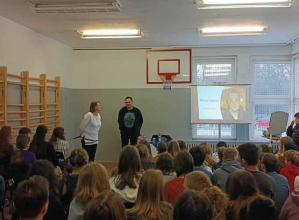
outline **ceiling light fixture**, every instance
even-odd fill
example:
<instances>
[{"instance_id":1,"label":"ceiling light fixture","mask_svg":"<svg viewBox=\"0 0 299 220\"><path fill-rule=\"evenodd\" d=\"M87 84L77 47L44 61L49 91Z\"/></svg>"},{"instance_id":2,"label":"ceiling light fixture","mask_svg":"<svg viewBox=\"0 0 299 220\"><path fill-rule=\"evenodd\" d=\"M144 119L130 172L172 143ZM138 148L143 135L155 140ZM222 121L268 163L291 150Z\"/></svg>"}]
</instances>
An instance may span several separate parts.
<instances>
[{"instance_id":1,"label":"ceiling light fixture","mask_svg":"<svg viewBox=\"0 0 299 220\"><path fill-rule=\"evenodd\" d=\"M143 36L143 34L140 30L136 29L118 29L116 30L93 30L77 31L82 39L100 39L119 38L142 38Z\"/></svg>"},{"instance_id":2,"label":"ceiling light fixture","mask_svg":"<svg viewBox=\"0 0 299 220\"><path fill-rule=\"evenodd\" d=\"M215 9L236 8L261 8L280 7L290 7L294 1L295 0L195 0L198 9Z\"/></svg>"},{"instance_id":3,"label":"ceiling light fixture","mask_svg":"<svg viewBox=\"0 0 299 220\"><path fill-rule=\"evenodd\" d=\"M33 8L35 12L40 13L81 13L102 12L120 12L122 6L119 0L112 0L108 1L94 2L67 2L61 3L57 2L47 3L36 3L29 1L26 2Z\"/></svg>"},{"instance_id":4,"label":"ceiling light fixture","mask_svg":"<svg viewBox=\"0 0 299 220\"><path fill-rule=\"evenodd\" d=\"M204 28L199 28L198 31L199 36L205 37L208 36L226 36L245 35L261 35L266 33L267 28L263 26L237 26L233 27L224 27Z\"/></svg>"}]
</instances>

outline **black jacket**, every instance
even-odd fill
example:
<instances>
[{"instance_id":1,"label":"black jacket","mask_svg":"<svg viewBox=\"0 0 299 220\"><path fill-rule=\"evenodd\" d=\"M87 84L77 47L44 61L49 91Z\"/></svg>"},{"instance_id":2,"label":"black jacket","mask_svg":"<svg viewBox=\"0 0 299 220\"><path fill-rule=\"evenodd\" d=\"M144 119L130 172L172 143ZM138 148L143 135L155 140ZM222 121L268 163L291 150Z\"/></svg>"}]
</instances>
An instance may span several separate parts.
<instances>
[{"instance_id":1,"label":"black jacket","mask_svg":"<svg viewBox=\"0 0 299 220\"><path fill-rule=\"evenodd\" d=\"M141 135L140 134L140 132L143 122L143 118L141 113L139 109L135 107L134 106L132 110L129 110L125 107L123 107L119 112L118 119L119 129L121 134L134 134L137 136Z\"/></svg>"}]
</instances>

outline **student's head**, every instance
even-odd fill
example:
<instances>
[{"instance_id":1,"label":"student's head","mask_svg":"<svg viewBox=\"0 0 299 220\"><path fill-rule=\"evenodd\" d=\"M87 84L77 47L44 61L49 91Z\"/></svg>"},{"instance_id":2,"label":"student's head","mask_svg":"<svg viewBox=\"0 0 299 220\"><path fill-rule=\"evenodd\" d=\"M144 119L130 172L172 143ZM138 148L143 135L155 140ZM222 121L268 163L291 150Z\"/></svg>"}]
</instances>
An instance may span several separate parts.
<instances>
[{"instance_id":1,"label":"student's head","mask_svg":"<svg viewBox=\"0 0 299 220\"><path fill-rule=\"evenodd\" d=\"M42 141L40 140L44 141L46 137L46 135L48 131L48 130L47 126L43 125L39 125L36 130L36 132L33 138L33 141Z\"/></svg>"},{"instance_id":2,"label":"student's head","mask_svg":"<svg viewBox=\"0 0 299 220\"><path fill-rule=\"evenodd\" d=\"M224 160L232 160L236 161L238 158L238 151L234 148L226 148L223 153L223 156Z\"/></svg>"},{"instance_id":3,"label":"student's head","mask_svg":"<svg viewBox=\"0 0 299 220\"><path fill-rule=\"evenodd\" d=\"M30 180L25 180L18 185L14 193L14 206L17 212L21 219L42 219L45 214L46 214L48 206L49 194L49 188L48 181L44 177L40 176L33 176L28 179Z\"/></svg>"},{"instance_id":4,"label":"student's head","mask_svg":"<svg viewBox=\"0 0 299 220\"><path fill-rule=\"evenodd\" d=\"M107 171L106 170L104 166L99 163L91 162L93 163L86 164L80 171L79 175L78 182L74 195L74 196L78 202L79 201L83 207L86 207L89 201L100 193L105 190L110 190L110 188Z\"/></svg>"},{"instance_id":5,"label":"student's head","mask_svg":"<svg viewBox=\"0 0 299 220\"><path fill-rule=\"evenodd\" d=\"M286 162L287 165L291 164L295 166L299 167L299 152L298 152L294 150L289 150L285 152Z\"/></svg>"},{"instance_id":6,"label":"student's head","mask_svg":"<svg viewBox=\"0 0 299 220\"><path fill-rule=\"evenodd\" d=\"M57 177L55 173L54 167L51 162L50 162L47 160L36 160L32 165L29 171L29 177L32 176L37 175L42 176L47 179L47 180L49 183L49 188L50 194L58 198L60 193L59 192L59 185Z\"/></svg>"},{"instance_id":7,"label":"student's head","mask_svg":"<svg viewBox=\"0 0 299 220\"><path fill-rule=\"evenodd\" d=\"M273 153L273 151L272 147L271 147L267 144L260 144L259 147L260 148L262 153Z\"/></svg>"},{"instance_id":8,"label":"student's head","mask_svg":"<svg viewBox=\"0 0 299 220\"><path fill-rule=\"evenodd\" d=\"M52 135L49 142L52 143L56 142L58 137L60 139L62 140L66 140L65 137L65 131L63 127L55 127L53 131Z\"/></svg>"},{"instance_id":9,"label":"student's head","mask_svg":"<svg viewBox=\"0 0 299 220\"><path fill-rule=\"evenodd\" d=\"M296 151L297 149L297 145L294 143L288 142L290 143L285 143L284 147L285 149L285 151L291 150L295 150Z\"/></svg>"},{"instance_id":10,"label":"student's head","mask_svg":"<svg viewBox=\"0 0 299 220\"><path fill-rule=\"evenodd\" d=\"M30 137L26 135L22 134L20 136L19 134L17 138L16 139L16 148L20 150L25 150L29 148L30 142Z\"/></svg>"},{"instance_id":11,"label":"student's head","mask_svg":"<svg viewBox=\"0 0 299 220\"><path fill-rule=\"evenodd\" d=\"M106 220L127 220L127 217L125 209L122 198L116 193L113 192L108 190L106 190L102 192L97 196L90 201L84 211L83 218L83 220L93 220L97 219Z\"/></svg>"},{"instance_id":12,"label":"student's head","mask_svg":"<svg viewBox=\"0 0 299 220\"><path fill-rule=\"evenodd\" d=\"M259 150L257 146L255 144L251 143L245 143L238 146L238 150L241 164L245 167L250 165L257 166L259 159Z\"/></svg>"},{"instance_id":13,"label":"student's head","mask_svg":"<svg viewBox=\"0 0 299 220\"><path fill-rule=\"evenodd\" d=\"M209 178L206 174L201 171L193 171L185 176L184 187L187 190L195 190L200 191L204 189L205 188L213 186Z\"/></svg>"},{"instance_id":14,"label":"student's head","mask_svg":"<svg viewBox=\"0 0 299 220\"><path fill-rule=\"evenodd\" d=\"M282 155L285 151L285 144L290 143L294 143L291 137L287 136L285 137L280 138L279 147L279 153L282 153Z\"/></svg>"},{"instance_id":15,"label":"student's head","mask_svg":"<svg viewBox=\"0 0 299 220\"><path fill-rule=\"evenodd\" d=\"M19 135L22 135L20 134L30 136L31 134L31 129L28 128L28 127L24 127L19 130Z\"/></svg>"},{"instance_id":16,"label":"student's head","mask_svg":"<svg viewBox=\"0 0 299 220\"><path fill-rule=\"evenodd\" d=\"M8 146L6 145L10 144L11 140L13 137L13 129L9 126L3 126L2 128L1 126L0 133L0 146Z\"/></svg>"},{"instance_id":17,"label":"student's head","mask_svg":"<svg viewBox=\"0 0 299 220\"><path fill-rule=\"evenodd\" d=\"M147 148L146 145L142 144L137 144L136 147L138 151L140 158L149 158L149 153Z\"/></svg>"},{"instance_id":18,"label":"student's head","mask_svg":"<svg viewBox=\"0 0 299 220\"><path fill-rule=\"evenodd\" d=\"M240 106L240 98L239 94L235 89L231 89L228 94L227 101L228 109L233 111L235 112L239 110Z\"/></svg>"},{"instance_id":19,"label":"student's head","mask_svg":"<svg viewBox=\"0 0 299 220\"><path fill-rule=\"evenodd\" d=\"M180 176L182 175L185 175L193 171L193 159L191 154L187 151L181 151L175 156L174 161L174 168L178 178Z\"/></svg>"},{"instance_id":20,"label":"student's head","mask_svg":"<svg viewBox=\"0 0 299 220\"><path fill-rule=\"evenodd\" d=\"M201 147L203 147L207 155L211 155L211 147L210 146L207 142L203 142L198 145Z\"/></svg>"},{"instance_id":21,"label":"student's head","mask_svg":"<svg viewBox=\"0 0 299 220\"><path fill-rule=\"evenodd\" d=\"M173 219L176 220L196 220L200 219L201 220L209 220L213 219L214 215L213 211L213 207L209 198L204 194L200 192L196 191L186 191L181 194L181 195L177 200L174 207L173 214Z\"/></svg>"},{"instance_id":22,"label":"student's head","mask_svg":"<svg viewBox=\"0 0 299 220\"><path fill-rule=\"evenodd\" d=\"M181 140L176 141L178 142L180 149L181 150L187 150L187 147L185 142Z\"/></svg>"},{"instance_id":23,"label":"student's head","mask_svg":"<svg viewBox=\"0 0 299 220\"><path fill-rule=\"evenodd\" d=\"M299 112L297 112L294 116L296 125L299 125Z\"/></svg>"},{"instance_id":24,"label":"student's head","mask_svg":"<svg viewBox=\"0 0 299 220\"><path fill-rule=\"evenodd\" d=\"M157 148L158 154L160 154L164 152L166 152L167 148L167 144L166 146L165 142L159 142Z\"/></svg>"},{"instance_id":25,"label":"student's head","mask_svg":"<svg viewBox=\"0 0 299 220\"><path fill-rule=\"evenodd\" d=\"M129 97L129 96L125 98L125 104L127 109L131 109L133 106L133 101L132 97Z\"/></svg>"},{"instance_id":26,"label":"student's head","mask_svg":"<svg viewBox=\"0 0 299 220\"><path fill-rule=\"evenodd\" d=\"M219 141L216 145L216 149L217 149L221 147L223 147L227 148L227 143L223 141Z\"/></svg>"},{"instance_id":27,"label":"student's head","mask_svg":"<svg viewBox=\"0 0 299 220\"><path fill-rule=\"evenodd\" d=\"M154 168L161 170L164 175L171 174L173 171L174 173L174 160L171 154L170 154L166 152L160 155L156 162L156 167Z\"/></svg>"},{"instance_id":28,"label":"student's head","mask_svg":"<svg viewBox=\"0 0 299 220\"><path fill-rule=\"evenodd\" d=\"M101 103L98 101L94 101L90 103L90 110L88 110L92 113L97 112L101 110Z\"/></svg>"},{"instance_id":29,"label":"student's head","mask_svg":"<svg viewBox=\"0 0 299 220\"><path fill-rule=\"evenodd\" d=\"M180 150L180 148L178 142L174 140L171 140L168 145L167 152L170 153L174 158Z\"/></svg>"},{"instance_id":30,"label":"student's head","mask_svg":"<svg viewBox=\"0 0 299 220\"><path fill-rule=\"evenodd\" d=\"M151 147L148 141L144 139L143 139L139 141L139 144L143 144L146 145L147 148L149 153L149 156L152 157Z\"/></svg>"},{"instance_id":31,"label":"student's head","mask_svg":"<svg viewBox=\"0 0 299 220\"><path fill-rule=\"evenodd\" d=\"M80 168L87 164L89 160L89 158L88 154L85 149L81 148L77 148L79 149L74 149L71 153L69 158L70 164L71 164L73 168Z\"/></svg>"},{"instance_id":32,"label":"student's head","mask_svg":"<svg viewBox=\"0 0 299 220\"><path fill-rule=\"evenodd\" d=\"M228 148L223 147L219 147L221 148L218 148L218 157L220 161L223 161L224 153L224 151Z\"/></svg>"},{"instance_id":33,"label":"student's head","mask_svg":"<svg viewBox=\"0 0 299 220\"><path fill-rule=\"evenodd\" d=\"M189 151L192 156L194 162L194 166L201 166L203 163L206 157L206 152L204 148L199 146L198 146L191 148Z\"/></svg>"},{"instance_id":34,"label":"student's head","mask_svg":"<svg viewBox=\"0 0 299 220\"><path fill-rule=\"evenodd\" d=\"M116 184L116 188L120 189L121 190L128 186L131 188L137 188L137 187L133 178L138 179L140 178L141 166L140 157L137 149L133 146L127 145L122 150L120 154L118 166L118 176Z\"/></svg>"},{"instance_id":35,"label":"student's head","mask_svg":"<svg viewBox=\"0 0 299 220\"><path fill-rule=\"evenodd\" d=\"M257 193L257 187L256 182L254 176L250 172L243 170L238 170L234 172L229 176L229 177L226 184L226 191L231 201L232 200L244 200Z\"/></svg>"},{"instance_id":36,"label":"student's head","mask_svg":"<svg viewBox=\"0 0 299 220\"><path fill-rule=\"evenodd\" d=\"M264 172L274 172L276 171L279 164L279 162L277 158L274 154L269 153L265 153L262 158L261 162L261 166Z\"/></svg>"}]
</instances>

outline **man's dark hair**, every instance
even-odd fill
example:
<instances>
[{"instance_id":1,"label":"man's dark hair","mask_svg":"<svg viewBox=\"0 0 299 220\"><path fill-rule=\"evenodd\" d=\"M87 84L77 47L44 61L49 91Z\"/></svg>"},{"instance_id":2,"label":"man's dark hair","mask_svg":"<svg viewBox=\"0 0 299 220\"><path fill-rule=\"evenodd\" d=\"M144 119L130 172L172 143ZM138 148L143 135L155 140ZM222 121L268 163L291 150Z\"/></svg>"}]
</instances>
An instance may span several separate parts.
<instances>
[{"instance_id":1,"label":"man's dark hair","mask_svg":"<svg viewBox=\"0 0 299 220\"><path fill-rule=\"evenodd\" d=\"M132 102L133 100L133 98L129 96L128 95L125 99L125 100L130 99Z\"/></svg>"},{"instance_id":2,"label":"man's dark hair","mask_svg":"<svg viewBox=\"0 0 299 220\"><path fill-rule=\"evenodd\" d=\"M28 127L24 127L20 129L19 132L19 136L20 134L27 135L31 133L31 129L28 128Z\"/></svg>"},{"instance_id":3,"label":"man's dark hair","mask_svg":"<svg viewBox=\"0 0 299 220\"><path fill-rule=\"evenodd\" d=\"M295 118L299 118L299 112L297 112L294 116Z\"/></svg>"},{"instance_id":4,"label":"man's dark hair","mask_svg":"<svg viewBox=\"0 0 299 220\"><path fill-rule=\"evenodd\" d=\"M41 211L44 205L48 202L49 198L49 186L48 182L44 177L40 176L33 176L28 179L30 180L25 180L19 184L15 191L14 198L14 205L19 216L23 219L34 218L38 216L38 215Z\"/></svg>"},{"instance_id":5,"label":"man's dark hair","mask_svg":"<svg viewBox=\"0 0 299 220\"><path fill-rule=\"evenodd\" d=\"M275 171L277 168L279 164L279 162L277 158L274 154L268 153L264 153L264 154L262 158L262 165L263 163L265 167L267 172L275 172Z\"/></svg>"},{"instance_id":6,"label":"man's dark hair","mask_svg":"<svg viewBox=\"0 0 299 220\"><path fill-rule=\"evenodd\" d=\"M223 147L227 148L227 143L223 141L219 141L216 145L216 147Z\"/></svg>"},{"instance_id":7,"label":"man's dark hair","mask_svg":"<svg viewBox=\"0 0 299 220\"><path fill-rule=\"evenodd\" d=\"M206 152L204 148L199 146L198 146L191 148L189 151L193 158L194 164L194 166L201 166L203 163L206 157Z\"/></svg>"},{"instance_id":8,"label":"man's dark hair","mask_svg":"<svg viewBox=\"0 0 299 220\"><path fill-rule=\"evenodd\" d=\"M245 143L238 146L238 148L239 154L241 159L244 159L247 163L249 165L256 165L258 164L259 156L259 148L253 143Z\"/></svg>"}]
</instances>

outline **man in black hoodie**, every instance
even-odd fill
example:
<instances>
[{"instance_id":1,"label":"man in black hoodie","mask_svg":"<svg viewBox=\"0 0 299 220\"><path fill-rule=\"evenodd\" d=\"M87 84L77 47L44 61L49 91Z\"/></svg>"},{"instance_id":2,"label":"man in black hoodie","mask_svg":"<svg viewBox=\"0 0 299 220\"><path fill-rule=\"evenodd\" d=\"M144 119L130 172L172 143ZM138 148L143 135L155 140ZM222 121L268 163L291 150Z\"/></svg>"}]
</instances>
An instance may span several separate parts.
<instances>
[{"instance_id":1,"label":"man in black hoodie","mask_svg":"<svg viewBox=\"0 0 299 220\"><path fill-rule=\"evenodd\" d=\"M139 109L133 106L133 101L132 97L126 97L125 100L125 106L119 111L118 120L119 127L121 135L122 143L122 147L123 147L129 144L129 140L130 140L130 144L133 145L137 144L137 139L140 134L140 132L143 122L143 118L141 113Z\"/></svg>"}]
</instances>

